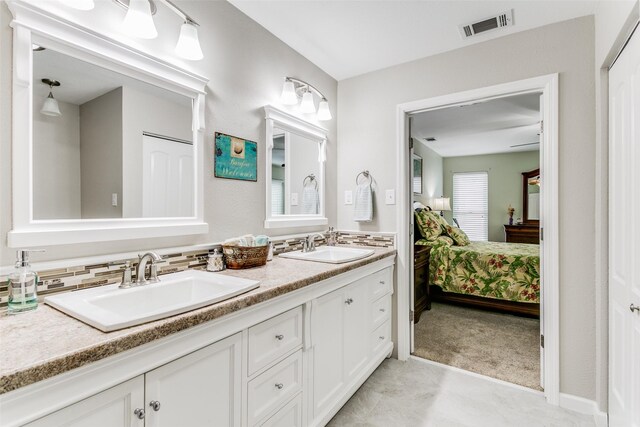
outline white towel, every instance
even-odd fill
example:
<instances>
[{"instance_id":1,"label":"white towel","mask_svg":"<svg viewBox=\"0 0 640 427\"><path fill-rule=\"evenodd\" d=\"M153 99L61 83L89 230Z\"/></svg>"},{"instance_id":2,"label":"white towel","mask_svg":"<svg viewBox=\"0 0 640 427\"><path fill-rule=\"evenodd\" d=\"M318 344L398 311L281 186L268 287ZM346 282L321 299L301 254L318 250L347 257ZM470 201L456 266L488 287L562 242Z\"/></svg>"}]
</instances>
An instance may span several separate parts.
<instances>
[{"instance_id":1,"label":"white towel","mask_svg":"<svg viewBox=\"0 0 640 427\"><path fill-rule=\"evenodd\" d=\"M317 190L313 185L308 185L303 188L302 201L302 214L318 214L319 202L319 195Z\"/></svg>"},{"instance_id":2,"label":"white towel","mask_svg":"<svg viewBox=\"0 0 640 427\"><path fill-rule=\"evenodd\" d=\"M368 182L357 185L355 196L354 209L354 221L361 222L368 222L373 220L373 212L372 191L371 184Z\"/></svg>"}]
</instances>

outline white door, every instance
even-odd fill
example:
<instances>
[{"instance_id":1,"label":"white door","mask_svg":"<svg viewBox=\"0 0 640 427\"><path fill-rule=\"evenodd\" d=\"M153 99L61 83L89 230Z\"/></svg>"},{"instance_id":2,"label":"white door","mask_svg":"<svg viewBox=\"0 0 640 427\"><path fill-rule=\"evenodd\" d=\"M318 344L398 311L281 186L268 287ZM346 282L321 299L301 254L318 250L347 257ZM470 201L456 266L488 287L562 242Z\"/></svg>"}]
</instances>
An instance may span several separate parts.
<instances>
[{"instance_id":1,"label":"white door","mask_svg":"<svg viewBox=\"0 0 640 427\"><path fill-rule=\"evenodd\" d=\"M145 374L146 427L205 426L241 426L241 334L239 333L230 337L169 363Z\"/></svg>"},{"instance_id":2,"label":"white door","mask_svg":"<svg viewBox=\"0 0 640 427\"><path fill-rule=\"evenodd\" d=\"M544 176L543 163L542 158L544 147L547 145L543 143L544 135L544 127L543 123L544 115L544 94L541 94L539 98L540 135L540 142L539 146L541 147L539 161L540 166L541 178ZM540 359L540 373L539 375L541 388L544 390L545 384L544 379L545 375L545 366L544 349L542 340L541 338L539 343ZM540 324L540 335L544 336L544 295L542 290L540 293L541 297L539 306L540 308L539 316ZM544 287L544 283L542 279L544 276L543 271L545 263L543 257L544 252L543 250L544 240L541 239L539 243L539 253L541 261L540 264L541 269L540 274L542 288ZM544 228L544 219L541 214L542 212L544 198L540 196L538 201L541 203L538 207L538 218L540 218L540 227ZM545 191L543 184L540 188L541 193Z\"/></svg>"},{"instance_id":3,"label":"white door","mask_svg":"<svg viewBox=\"0 0 640 427\"><path fill-rule=\"evenodd\" d=\"M111 388L28 424L29 427L52 427L56 426L75 427L144 427L144 412L141 419L133 411L144 409L144 375L140 376Z\"/></svg>"},{"instance_id":4,"label":"white door","mask_svg":"<svg viewBox=\"0 0 640 427\"><path fill-rule=\"evenodd\" d=\"M313 371L313 418L316 418L333 405L342 391L345 379L343 358L344 354L345 296L344 288L330 293L313 301L312 309Z\"/></svg>"},{"instance_id":5,"label":"white door","mask_svg":"<svg viewBox=\"0 0 640 427\"><path fill-rule=\"evenodd\" d=\"M609 73L609 257L609 419L611 427L640 426L640 309L633 308L640 306L640 226L637 219L640 208L640 192L638 188L640 161L640 31L636 31Z\"/></svg>"},{"instance_id":6,"label":"white door","mask_svg":"<svg viewBox=\"0 0 640 427\"><path fill-rule=\"evenodd\" d=\"M369 359L369 331L370 319L368 318L371 305L368 291L370 287L371 278L367 277L359 280L347 286L344 294L345 300L343 306L345 311L344 320L344 364L345 382L350 383L353 379L359 375Z\"/></svg>"},{"instance_id":7,"label":"white door","mask_svg":"<svg viewBox=\"0 0 640 427\"><path fill-rule=\"evenodd\" d=\"M143 134L143 181L142 185L143 205L142 209L143 217L187 217L194 216L193 206L194 182L193 159L193 145L155 137Z\"/></svg>"}]
</instances>

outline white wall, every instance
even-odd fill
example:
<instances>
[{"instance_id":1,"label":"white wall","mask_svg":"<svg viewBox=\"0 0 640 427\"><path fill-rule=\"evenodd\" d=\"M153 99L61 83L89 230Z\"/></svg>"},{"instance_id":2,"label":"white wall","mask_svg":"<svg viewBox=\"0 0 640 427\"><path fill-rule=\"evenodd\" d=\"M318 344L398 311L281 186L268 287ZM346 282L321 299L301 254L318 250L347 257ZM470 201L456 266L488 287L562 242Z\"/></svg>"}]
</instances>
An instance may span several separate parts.
<instances>
[{"instance_id":1,"label":"white wall","mask_svg":"<svg viewBox=\"0 0 640 427\"><path fill-rule=\"evenodd\" d=\"M80 107L80 157L82 204L82 218L122 218L122 206L123 183L122 166L123 88L118 88L84 103ZM118 195L118 206L113 207L111 197L114 192Z\"/></svg>"},{"instance_id":2,"label":"white wall","mask_svg":"<svg viewBox=\"0 0 640 427\"><path fill-rule=\"evenodd\" d=\"M47 116L40 113L40 109L46 97L34 97L33 126L33 144L34 198L33 211L34 219L76 219L81 217L80 161L79 106L65 102L58 101L62 116L58 117Z\"/></svg>"},{"instance_id":3,"label":"white wall","mask_svg":"<svg viewBox=\"0 0 640 427\"><path fill-rule=\"evenodd\" d=\"M596 289L596 343L597 347L596 378L596 400L600 410L606 411L608 404L608 290L608 120L608 68L640 16L640 2L636 0L621 0L615 1L601 0L596 3L595 16L595 63L596 153L596 178L595 247L595 282L599 285Z\"/></svg>"},{"instance_id":4,"label":"white wall","mask_svg":"<svg viewBox=\"0 0 640 427\"><path fill-rule=\"evenodd\" d=\"M559 73L560 128L559 133L560 305L561 309L560 388L562 392L593 399L596 393L594 374L596 349L595 334L594 229L594 147L594 17L584 17L519 33L345 80L339 83L339 114L338 133L340 141L349 141L339 145L338 194L351 187L354 177L361 169L369 169L382 190L396 187L396 106L401 103L553 73ZM351 220L352 207L340 205L338 211L338 227L342 229L357 229L391 231L396 229L395 206L387 205L379 197L374 208L378 218L371 224L359 225Z\"/></svg>"},{"instance_id":5,"label":"white wall","mask_svg":"<svg viewBox=\"0 0 640 427\"><path fill-rule=\"evenodd\" d=\"M414 153L422 158L422 168L423 172L422 181L422 194L413 196L414 200L422 203L425 205L430 205L432 199L444 195L443 184L443 158L438 154L417 139L414 139Z\"/></svg>"},{"instance_id":6,"label":"white wall","mask_svg":"<svg viewBox=\"0 0 640 427\"><path fill-rule=\"evenodd\" d=\"M34 261L70 258L119 252L162 248L220 241L230 237L248 233L282 235L302 231L323 230L323 227L269 230L263 228L265 205L265 126L263 105L278 102L285 76L295 76L310 82L326 95L335 118L337 114L337 82L305 58L228 3L221 1L191 1L177 0L177 4L200 23L199 35L205 58L199 62L180 61L173 53L181 21L159 4L156 24L160 33L157 39L149 41L128 39L117 30L125 12L111 1L96 2L96 9L88 12L64 9L66 19L78 22L91 23L92 30L106 33L174 63L181 63L188 69L209 78L205 110L204 153L202 168L204 179L204 220L210 224L210 233L203 235L49 247L47 253L35 256ZM0 6L0 101L0 231L2 238L0 248L0 265L8 265L14 262L14 250L6 248L6 234L11 228L11 69L12 41L10 24L11 16L4 1ZM213 143L216 130L258 142L258 182L251 182L213 178ZM319 124L328 129L327 160L327 215L332 226L336 223L336 164L337 146L336 119ZM42 7L60 7L58 2L41 2Z\"/></svg>"}]
</instances>

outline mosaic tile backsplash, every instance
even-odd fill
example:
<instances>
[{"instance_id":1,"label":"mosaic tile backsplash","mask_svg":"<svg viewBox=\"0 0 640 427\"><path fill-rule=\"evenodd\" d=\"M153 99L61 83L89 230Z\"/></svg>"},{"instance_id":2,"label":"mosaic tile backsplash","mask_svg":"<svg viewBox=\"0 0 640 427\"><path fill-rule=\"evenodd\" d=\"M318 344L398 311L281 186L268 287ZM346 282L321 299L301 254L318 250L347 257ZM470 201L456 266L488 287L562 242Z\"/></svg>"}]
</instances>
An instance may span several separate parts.
<instances>
[{"instance_id":1,"label":"mosaic tile backsplash","mask_svg":"<svg viewBox=\"0 0 640 427\"><path fill-rule=\"evenodd\" d=\"M41 303L44 297L55 293L66 292L111 284L120 283L125 262L129 261L133 267L134 277L138 259L124 259L113 262L80 266L73 266L51 270L38 271L38 298ZM205 269L208 255L219 245L213 245L209 248L179 253L166 254L162 256L163 260L158 266L158 275L177 272L189 269ZM395 243L394 235L386 234L338 232L338 244L386 247L393 247ZM275 238L273 242L274 246L274 255L302 249L301 238L279 239ZM0 276L0 311L5 310L7 305L8 291L6 276ZM326 240L317 239L315 244L320 245L326 244Z\"/></svg>"}]
</instances>

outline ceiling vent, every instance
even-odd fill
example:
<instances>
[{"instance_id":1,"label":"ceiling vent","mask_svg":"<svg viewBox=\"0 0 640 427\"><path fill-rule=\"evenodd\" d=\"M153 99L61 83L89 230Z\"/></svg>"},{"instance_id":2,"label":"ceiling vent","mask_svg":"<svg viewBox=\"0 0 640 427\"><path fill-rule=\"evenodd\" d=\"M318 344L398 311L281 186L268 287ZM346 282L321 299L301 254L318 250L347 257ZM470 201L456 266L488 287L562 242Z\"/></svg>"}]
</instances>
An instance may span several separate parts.
<instances>
[{"instance_id":1,"label":"ceiling vent","mask_svg":"<svg viewBox=\"0 0 640 427\"><path fill-rule=\"evenodd\" d=\"M436 138L434 137L425 137L424 140L428 142L435 142L436 140Z\"/></svg>"},{"instance_id":2,"label":"ceiling vent","mask_svg":"<svg viewBox=\"0 0 640 427\"><path fill-rule=\"evenodd\" d=\"M486 32L513 25L513 10L509 10L509 11L472 23L464 25L460 25L459 28L462 38L467 38Z\"/></svg>"}]
</instances>

